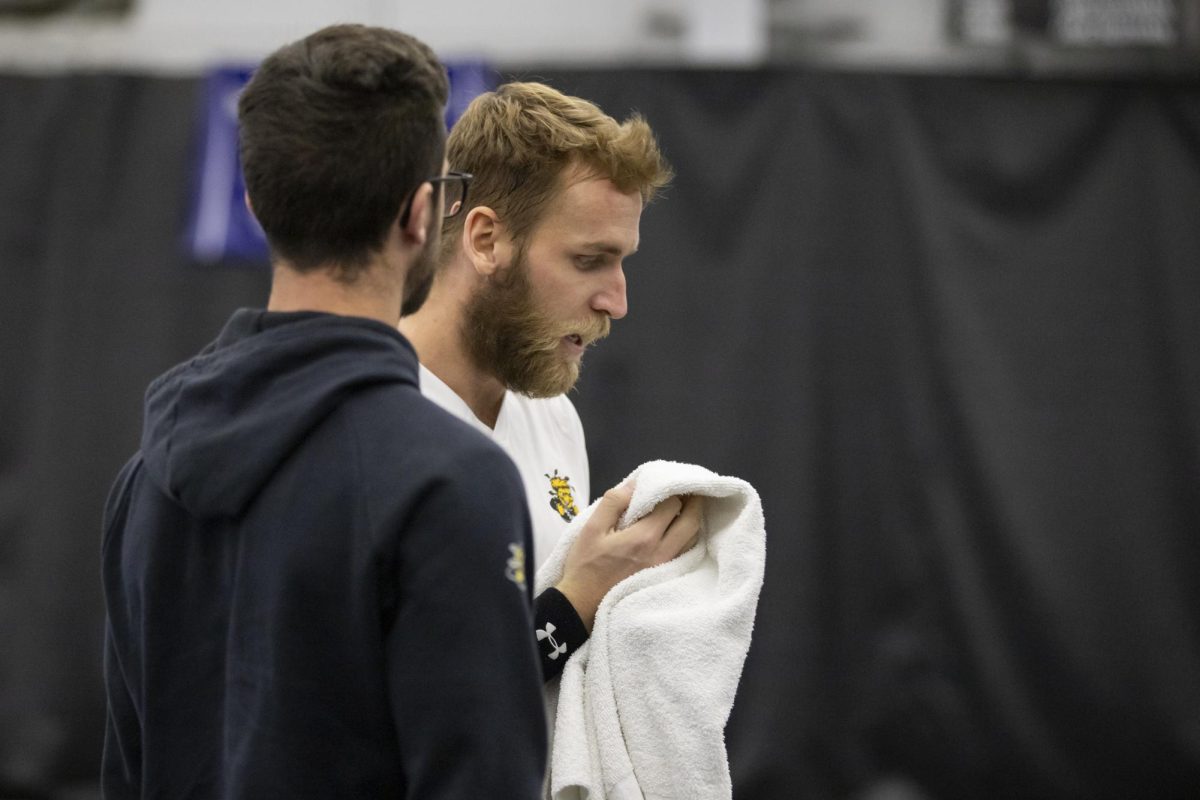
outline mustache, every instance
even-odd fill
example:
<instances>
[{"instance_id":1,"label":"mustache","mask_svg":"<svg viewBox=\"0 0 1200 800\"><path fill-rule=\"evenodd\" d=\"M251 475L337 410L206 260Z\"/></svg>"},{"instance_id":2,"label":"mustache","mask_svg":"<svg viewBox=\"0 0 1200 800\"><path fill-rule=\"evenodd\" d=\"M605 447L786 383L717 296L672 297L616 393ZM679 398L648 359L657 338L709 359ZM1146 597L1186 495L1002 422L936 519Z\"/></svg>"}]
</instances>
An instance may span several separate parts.
<instances>
[{"instance_id":1,"label":"mustache","mask_svg":"<svg viewBox=\"0 0 1200 800\"><path fill-rule=\"evenodd\" d=\"M576 334L580 336L585 346L600 340L608 336L611 329L611 318L606 314L599 314L586 320L584 325L575 325L571 330L564 332L562 336Z\"/></svg>"},{"instance_id":2,"label":"mustache","mask_svg":"<svg viewBox=\"0 0 1200 800\"><path fill-rule=\"evenodd\" d=\"M578 335L586 347L608 336L611 329L611 320L608 315L603 313L577 321L564 324L551 322L543 320L537 331L532 331L524 348L526 356L556 350L562 338L572 335Z\"/></svg>"}]
</instances>

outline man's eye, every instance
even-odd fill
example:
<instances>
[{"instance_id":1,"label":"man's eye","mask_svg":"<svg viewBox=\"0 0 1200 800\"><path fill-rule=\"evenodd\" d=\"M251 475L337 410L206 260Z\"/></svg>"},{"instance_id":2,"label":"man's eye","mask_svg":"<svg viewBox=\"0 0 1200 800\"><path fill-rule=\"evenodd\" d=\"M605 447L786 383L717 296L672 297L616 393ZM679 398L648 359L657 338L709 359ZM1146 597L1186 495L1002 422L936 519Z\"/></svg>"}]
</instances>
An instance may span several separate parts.
<instances>
[{"instance_id":1,"label":"man's eye","mask_svg":"<svg viewBox=\"0 0 1200 800\"><path fill-rule=\"evenodd\" d=\"M581 255L576 257L576 265L581 269L592 269L601 265L603 261L603 256L591 256Z\"/></svg>"}]
</instances>

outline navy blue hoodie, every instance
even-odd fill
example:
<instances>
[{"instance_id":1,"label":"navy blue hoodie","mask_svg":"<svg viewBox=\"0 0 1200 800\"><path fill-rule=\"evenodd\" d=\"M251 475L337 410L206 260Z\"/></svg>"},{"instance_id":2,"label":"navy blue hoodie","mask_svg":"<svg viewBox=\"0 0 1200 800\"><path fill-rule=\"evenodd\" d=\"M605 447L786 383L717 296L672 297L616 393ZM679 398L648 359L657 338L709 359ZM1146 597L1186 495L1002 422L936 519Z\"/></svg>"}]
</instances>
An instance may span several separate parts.
<instances>
[{"instance_id":1,"label":"navy blue hoodie","mask_svg":"<svg viewBox=\"0 0 1200 800\"><path fill-rule=\"evenodd\" d=\"M207 350L158 378L147 390L142 448L117 477L104 514L103 577L108 614L105 657L108 716L102 780L106 798L533 798L539 796L546 755L546 729L523 555L532 551L523 487L511 461L491 442L420 396L416 354L399 332L371 320L314 313L276 314L241 309Z\"/></svg>"}]
</instances>

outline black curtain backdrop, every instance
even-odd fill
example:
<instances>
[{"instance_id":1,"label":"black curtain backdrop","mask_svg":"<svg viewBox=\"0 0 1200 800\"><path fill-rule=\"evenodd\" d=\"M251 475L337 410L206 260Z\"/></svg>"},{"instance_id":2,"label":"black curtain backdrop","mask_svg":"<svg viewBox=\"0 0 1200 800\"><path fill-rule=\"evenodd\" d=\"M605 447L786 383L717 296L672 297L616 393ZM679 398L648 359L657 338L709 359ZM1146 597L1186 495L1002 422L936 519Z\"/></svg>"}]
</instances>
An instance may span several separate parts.
<instances>
[{"instance_id":1,"label":"black curtain backdrop","mask_svg":"<svg viewBox=\"0 0 1200 800\"><path fill-rule=\"evenodd\" d=\"M201 271L188 265L180 243L188 205L197 83L120 74L52 78L0 77L0 438L0 797L24 797L35 789L96 785L104 720L101 658L103 603L99 580L99 515L115 472L139 445L142 393L150 379L213 338L233 306L263 303L270 279L266 269Z\"/></svg>"},{"instance_id":2,"label":"black curtain backdrop","mask_svg":"<svg viewBox=\"0 0 1200 800\"><path fill-rule=\"evenodd\" d=\"M627 264L631 313L589 357L576 399L587 429L597 492L652 457L689 461L747 479L761 491L768 521L768 567L753 644L727 736L738 800L810 798L1196 798L1200 784L1200 82L1145 83L845 74L805 71L548 70L523 74L593 99L616 116L638 109L654 126L679 178L643 218L641 252ZM142 389L155 374L209 341L232 308L265 299L265 271L190 267L179 244L187 201L196 82L101 75L0 79L0 414L0 782L45 789L94 782L104 712L99 675L102 614L97 572L99 510L113 474L137 444Z\"/></svg>"}]
</instances>

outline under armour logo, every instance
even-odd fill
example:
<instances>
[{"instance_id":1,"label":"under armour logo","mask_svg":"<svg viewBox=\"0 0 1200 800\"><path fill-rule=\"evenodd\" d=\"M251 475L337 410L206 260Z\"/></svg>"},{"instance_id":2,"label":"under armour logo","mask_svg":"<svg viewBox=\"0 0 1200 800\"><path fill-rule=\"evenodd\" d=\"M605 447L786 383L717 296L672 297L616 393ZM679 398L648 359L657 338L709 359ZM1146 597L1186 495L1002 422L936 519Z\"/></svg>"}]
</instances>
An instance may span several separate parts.
<instances>
[{"instance_id":1,"label":"under armour logo","mask_svg":"<svg viewBox=\"0 0 1200 800\"><path fill-rule=\"evenodd\" d=\"M553 635L556 628L551 622L547 622L545 629L536 629L536 637L538 641L548 640L551 647L551 651L548 657L552 660L556 660L558 656L566 652L568 648L567 643L559 644Z\"/></svg>"}]
</instances>

